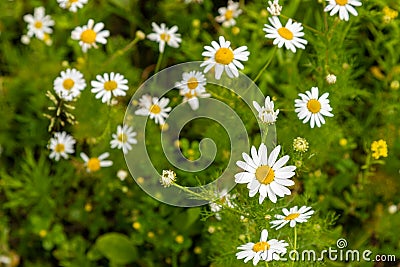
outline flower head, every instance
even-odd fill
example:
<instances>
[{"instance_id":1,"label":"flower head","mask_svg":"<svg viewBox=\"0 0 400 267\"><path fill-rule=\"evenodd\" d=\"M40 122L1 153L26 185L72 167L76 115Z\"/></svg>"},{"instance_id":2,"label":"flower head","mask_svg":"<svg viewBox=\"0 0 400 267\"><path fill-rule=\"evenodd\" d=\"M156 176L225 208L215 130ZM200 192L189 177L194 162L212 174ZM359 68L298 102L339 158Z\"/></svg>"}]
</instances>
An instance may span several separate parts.
<instances>
[{"instance_id":1,"label":"flower head","mask_svg":"<svg viewBox=\"0 0 400 267\"><path fill-rule=\"evenodd\" d=\"M99 170L100 170L101 167L107 167L112 166L113 162L109 160L104 160L109 157L110 154L108 152L104 153L97 157L95 157L89 158L85 153L81 152L80 155L83 160L84 160L86 168L87 168L87 172L95 172Z\"/></svg>"},{"instance_id":2,"label":"flower head","mask_svg":"<svg viewBox=\"0 0 400 267\"><path fill-rule=\"evenodd\" d=\"M220 197L219 201L215 202L209 204L210 206L211 211L215 213L215 216L217 220L222 220L221 215L219 212L223 209L223 205L219 204L222 203L229 207L230 208L235 208L235 205L232 200L236 198L236 195L232 195L227 192L229 191L223 190L216 195Z\"/></svg>"},{"instance_id":3,"label":"flower head","mask_svg":"<svg viewBox=\"0 0 400 267\"><path fill-rule=\"evenodd\" d=\"M107 37L109 37L110 33L108 30L102 30L104 27L104 23L100 22L95 24L93 19L89 19L88 24L83 26L79 26L74 29L71 34L71 38L74 40L78 40L83 52L86 53L88 49L93 47L97 49L97 43L106 44L107 42Z\"/></svg>"},{"instance_id":4,"label":"flower head","mask_svg":"<svg viewBox=\"0 0 400 267\"><path fill-rule=\"evenodd\" d=\"M175 182L176 178L176 173L174 171L170 170L163 170L161 177L160 182L164 187L168 187L170 186Z\"/></svg>"},{"instance_id":5,"label":"flower head","mask_svg":"<svg viewBox=\"0 0 400 267\"><path fill-rule=\"evenodd\" d=\"M247 61L250 54L247 50L247 46L242 46L234 50L230 49L230 41L225 41L225 37L221 36L219 38L219 43L212 41L211 46L204 46L205 51L201 54L204 56L209 58L199 66L206 66L203 73L207 73L212 67L215 67L215 78L219 80L224 70L230 78L237 77L239 76L238 68L243 70L244 66L240 61Z\"/></svg>"},{"instance_id":6,"label":"flower head","mask_svg":"<svg viewBox=\"0 0 400 267\"><path fill-rule=\"evenodd\" d=\"M175 83L175 87L180 88L180 95L184 96L183 102L188 102L190 106L193 110L197 110L199 106L198 98L203 98L210 97L210 94L207 93L205 87L206 83L206 79L202 73L197 71L191 71L189 72L184 72L182 75L182 81Z\"/></svg>"},{"instance_id":7,"label":"flower head","mask_svg":"<svg viewBox=\"0 0 400 267\"><path fill-rule=\"evenodd\" d=\"M251 260L253 260L253 265L256 266L260 260L268 261L279 260L281 255L286 254L287 250L288 243L283 240L279 240L275 239L267 240L268 236L268 232L265 228L261 233L260 241L256 243L250 242L236 248L241 251L236 254L237 259L244 259L245 264L246 263Z\"/></svg>"},{"instance_id":8,"label":"flower head","mask_svg":"<svg viewBox=\"0 0 400 267\"><path fill-rule=\"evenodd\" d=\"M261 204L267 196L275 204L277 200L277 196L282 197L286 195L290 195L291 191L286 187L294 185L294 181L290 180L295 174L296 166L288 166L282 167L289 161L289 156L286 155L277 160L281 147L279 146L273 149L269 156L267 154L267 147L262 143L257 151L253 145L251 149L251 157L245 153L242 154L244 161L236 161L236 165L245 171L235 174L235 182L240 184L247 183L247 187L249 190L249 196L253 198L259 191L259 203Z\"/></svg>"},{"instance_id":9,"label":"flower head","mask_svg":"<svg viewBox=\"0 0 400 267\"><path fill-rule=\"evenodd\" d=\"M97 74L95 81L91 81L91 85L92 87L91 92L96 94L97 99L101 98L103 103L109 102L112 96L116 97L121 96L125 96L126 92L129 88L127 84L128 84L128 80L124 78L124 76L118 73L111 72L110 74L104 72L103 76Z\"/></svg>"},{"instance_id":10,"label":"flower head","mask_svg":"<svg viewBox=\"0 0 400 267\"><path fill-rule=\"evenodd\" d=\"M388 157L387 142L381 139L380 140L372 142L371 147L372 153L373 151L372 156L374 159L378 159L381 157Z\"/></svg>"},{"instance_id":11,"label":"flower head","mask_svg":"<svg viewBox=\"0 0 400 267\"><path fill-rule=\"evenodd\" d=\"M55 79L53 84L55 92L59 95L59 97L67 101L71 101L79 95L81 91L85 89L86 85L83 74L77 70L73 68L74 69L68 69L64 71L61 71L60 76Z\"/></svg>"},{"instance_id":12,"label":"flower head","mask_svg":"<svg viewBox=\"0 0 400 267\"><path fill-rule=\"evenodd\" d=\"M216 21L220 24L221 22L223 27L227 27L234 26L236 23L235 18L237 18L242 12L241 8L240 10L239 8L239 4L238 2L234 2L231 0L229 0L228 3L227 7L222 7L218 9L218 11L220 15L216 17Z\"/></svg>"},{"instance_id":13,"label":"flower head","mask_svg":"<svg viewBox=\"0 0 400 267\"><path fill-rule=\"evenodd\" d=\"M51 27L55 24L54 22L49 15L45 15L45 8L43 7L38 7L34 9L34 13L33 15L29 14L23 16L24 21L28 23L28 31L27 36L31 38L31 37L35 36L37 38L44 41L45 35L45 34L50 35L53 31Z\"/></svg>"},{"instance_id":14,"label":"flower head","mask_svg":"<svg viewBox=\"0 0 400 267\"><path fill-rule=\"evenodd\" d=\"M358 14L356 10L353 6L360 6L362 5L361 1L357 0L325 0L330 3L325 7L324 12L329 12L330 10L330 16L332 16L339 12L339 16L340 20L343 20L348 21L349 19L349 13L350 13L355 16L359 15Z\"/></svg>"},{"instance_id":15,"label":"flower head","mask_svg":"<svg viewBox=\"0 0 400 267\"><path fill-rule=\"evenodd\" d=\"M304 36L304 32L302 32L303 28L302 24L297 22L293 22L290 18L284 27L283 27L278 17L274 16L269 18L269 20L272 25L267 24L263 25L266 27L263 29L267 34L264 36L271 39L274 39L273 44L278 46L280 49L284 44L286 49L290 49L294 53L296 52L296 48L305 49L305 45L308 43L306 39L300 38Z\"/></svg>"},{"instance_id":16,"label":"flower head","mask_svg":"<svg viewBox=\"0 0 400 267\"><path fill-rule=\"evenodd\" d=\"M78 8L82 8L83 6L83 5L87 4L88 0L57 0L57 3L58 1L60 7L64 9L67 9L72 12L77 12Z\"/></svg>"},{"instance_id":17,"label":"flower head","mask_svg":"<svg viewBox=\"0 0 400 267\"><path fill-rule=\"evenodd\" d=\"M74 147L73 147L76 142L76 140L70 135L63 131L64 132L57 132L55 133L53 138L50 139L50 143L48 147L51 151L49 158L59 161L60 157L62 157L66 160L68 158L68 154L70 154L74 153Z\"/></svg>"},{"instance_id":18,"label":"flower head","mask_svg":"<svg viewBox=\"0 0 400 267\"><path fill-rule=\"evenodd\" d=\"M134 139L137 134L138 133L134 132L132 127L126 125L120 126L122 125L118 125L117 129L117 133L112 134L113 140L111 140L110 145L111 143L111 148L115 148L122 149L124 154L125 154L129 153L127 152L132 149L132 144L136 144L138 140Z\"/></svg>"},{"instance_id":19,"label":"flower head","mask_svg":"<svg viewBox=\"0 0 400 267\"><path fill-rule=\"evenodd\" d=\"M322 124L325 124L325 120L323 116L333 117L334 115L331 113L332 109L329 103L329 98L328 100L329 93L325 93L319 97L318 87L312 87L310 91L306 91L306 94L300 93L299 95L302 99L295 99L295 107L296 107L295 111L297 114L299 119L306 123L310 121L311 128L314 128L314 126L321 127Z\"/></svg>"},{"instance_id":20,"label":"flower head","mask_svg":"<svg viewBox=\"0 0 400 267\"><path fill-rule=\"evenodd\" d=\"M307 221L311 216L314 212L311 207L303 206L299 209L296 205L288 210L285 208L281 209L284 214L285 215L275 215L276 220L269 222L272 224L272 228L276 227L276 230L280 229L288 223L290 224L290 227L295 227L296 223L300 223L307 222Z\"/></svg>"},{"instance_id":21,"label":"flower head","mask_svg":"<svg viewBox=\"0 0 400 267\"><path fill-rule=\"evenodd\" d=\"M337 79L337 77L333 74L329 74L326 76L326 80L328 84L335 84Z\"/></svg>"},{"instance_id":22,"label":"flower head","mask_svg":"<svg viewBox=\"0 0 400 267\"><path fill-rule=\"evenodd\" d=\"M128 172L122 169L118 170L117 174L116 174L118 178L122 181L124 181L128 175Z\"/></svg>"},{"instance_id":23,"label":"flower head","mask_svg":"<svg viewBox=\"0 0 400 267\"><path fill-rule=\"evenodd\" d=\"M279 110L274 111L274 102L270 100L270 98L268 95L265 99L264 106L260 106L256 101L253 101L253 105L259 114L258 115L259 119L264 123L270 124L274 124L276 122L278 114L279 114Z\"/></svg>"},{"instance_id":24,"label":"flower head","mask_svg":"<svg viewBox=\"0 0 400 267\"><path fill-rule=\"evenodd\" d=\"M269 1L268 0L268 4L267 11L273 16L278 16L280 15L282 10L282 6L279 5L279 0L273 0L273 2Z\"/></svg>"},{"instance_id":25,"label":"flower head","mask_svg":"<svg viewBox=\"0 0 400 267\"><path fill-rule=\"evenodd\" d=\"M139 109L135 111L136 116L137 115L146 116L150 116L150 119L154 119L156 124L164 125L165 120L168 116L168 113L171 109L171 107L167 107L168 104L170 100L168 98L164 97L160 99L157 97L151 97L151 96L147 94L142 96L139 100Z\"/></svg>"},{"instance_id":26,"label":"flower head","mask_svg":"<svg viewBox=\"0 0 400 267\"><path fill-rule=\"evenodd\" d=\"M153 21L152 26L154 32L148 35L147 38L151 40L151 41L155 41L159 43L159 49L160 53L164 53L165 44L166 44L172 47L177 48L179 47L179 44L182 40L179 33L177 33L179 27L175 26L174 26L170 29L163 23L161 23L159 27L155 22L154 23Z\"/></svg>"},{"instance_id":27,"label":"flower head","mask_svg":"<svg viewBox=\"0 0 400 267\"><path fill-rule=\"evenodd\" d=\"M304 153L305 152L308 150L309 144L306 139L301 137L298 137L294 139L293 143L293 147L296 152Z\"/></svg>"}]
</instances>

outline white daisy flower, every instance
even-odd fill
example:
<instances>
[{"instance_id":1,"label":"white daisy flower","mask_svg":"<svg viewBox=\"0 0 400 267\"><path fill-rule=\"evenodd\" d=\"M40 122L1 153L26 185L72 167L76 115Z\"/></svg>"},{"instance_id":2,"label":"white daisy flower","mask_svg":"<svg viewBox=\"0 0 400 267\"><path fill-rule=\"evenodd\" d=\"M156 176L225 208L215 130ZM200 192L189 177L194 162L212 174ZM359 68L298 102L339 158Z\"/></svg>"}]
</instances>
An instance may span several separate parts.
<instances>
[{"instance_id":1,"label":"white daisy flower","mask_svg":"<svg viewBox=\"0 0 400 267\"><path fill-rule=\"evenodd\" d=\"M223 190L218 194L216 194L216 196L220 196L220 199L218 203L217 202L209 203L211 211L215 213L215 216L217 220L221 220L222 219L220 213L219 213L223 208L223 207L220 203L226 204L229 208L235 208L235 205L232 200L236 198L236 196L234 193L233 195L229 194L227 190Z\"/></svg>"},{"instance_id":2,"label":"white daisy flower","mask_svg":"<svg viewBox=\"0 0 400 267\"><path fill-rule=\"evenodd\" d=\"M274 124L276 122L278 114L279 114L279 110L274 111L274 102L270 100L270 98L268 95L265 99L265 101L264 106L260 106L256 101L253 101L253 105L259 114L258 115L259 119L264 123L270 124Z\"/></svg>"},{"instance_id":3,"label":"white daisy flower","mask_svg":"<svg viewBox=\"0 0 400 267\"><path fill-rule=\"evenodd\" d=\"M128 172L122 169L121 169L116 173L118 174L116 174L118 178L122 181L124 181L128 175Z\"/></svg>"},{"instance_id":4,"label":"white daisy flower","mask_svg":"<svg viewBox=\"0 0 400 267\"><path fill-rule=\"evenodd\" d=\"M333 74L329 74L326 76L326 80L328 84L335 84L337 79L337 77Z\"/></svg>"},{"instance_id":5,"label":"white daisy flower","mask_svg":"<svg viewBox=\"0 0 400 267\"><path fill-rule=\"evenodd\" d=\"M163 170L160 180L160 182L164 187L168 187L174 183L176 179L176 173L174 171L170 170Z\"/></svg>"},{"instance_id":6,"label":"white daisy flower","mask_svg":"<svg viewBox=\"0 0 400 267\"><path fill-rule=\"evenodd\" d=\"M109 157L110 153L106 152L97 157L94 157L90 158L83 152L81 152L80 155L83 160L84 160L86 168L87 168L87 172L95 172L99 170L100 170L101 167L107 167L112 166L113 162L110 160L104 160Z\"/></svg>"},{"instance_id":7,"label":"white daisy flower","mask_svg":"<svg viewBox=\"0 0 400 267\"><path fill-rule=\"evenodd\" d=\"M61 71L60 76L55 79L53 84L55 92L59 95L59 97L67 101L71 101L79 95L81 91L85 89L86 85L83 74L77 70L73 68L74 69L68 69L64 71Z\"/></svg>"},{"instance_id":8,"label":"white daisy flower","mask_svg":"<svg viewBox=\"0 0 400 267\"><path fill-rule=\"evenodd\" d=\"M76 141L72 136L63 131L64 132L59 132L55 133L53 138L50 139L50 143L48 147L51 151L49 158L54 160L59 161L60 157L62 157L66 160L68 158L68 154L70 154L74 153L74 145Z\"/></svg>"},{"instance_id":9,"label":"white daisy flower","mask_svg":"<svg viewBox=\"0 0 400 267\"><path fill-rule=\"evenodd\" d=\"M171 107L166 107L168 104L170 100L168 98L164 97L160 99L157 97L151 97L151 96L147 94L142 96L139 100L139 109L135 111L136 116L137 115L146 116L150 116L150 119L154 119L156 124L164 125L165 120L168 116L168 112L171 111Z\"/></svg>"},{"instance_id":10,"label":"white daisy flower","mask_svg":"<svg viewBox=\"0 0 400 267\"><path fill-rule=\"evenodd\" d=\"M108 30L102 30L104 27L104 23L100 22L95 24L93 19L89 19L88 24L83 26L79 26L74 29L71 34L71 38L74 40L78 40L83 52L86 53L88 49L93 47L96 48L98 47L96 43L107 44L107 37L109 37L110 33Z\"/></svg>"},{"instance_id":11,"label":"white daisy flower","mask_svg":"<svg viewBox=\"0 0 400 267\"><path fill-rule=\"evenodd\" d=\"M327 12L331 11L329 12L330 16L332 16L339 12L339 18L342 20L348 21L349 19L349 11L353 16L358 16L358 14L356 10L353 6L360 6L362 5L361 1L357 0L325 0L330 3L325 7L324 11Z\"/></svg>"},{"instance_id":12,"label":"white daisy flower","mask_svg":"<svg viewBox=\"0 0 400 267\"><path fill-rule=\"evenodd\" d=\"M112 134L113 140L110 141L111 148L115 148L122 149L124 154L125 154L129 153L127 152L132 149L132 144L136 144L138 140L134 139L137 134L138 133L134 132L132 127L126 125L120 126L122 125L118 125L117 129L117 133Z\"/></svg>"},{"instance_id":13,"label":"white daisy flower","mask_svg":"<svg viewBox=\"0 0 400 267\"><path fill-rule=\"evenodd\" d=\"M278 16L280 15L282 10L282 6L279 5L279 0L274 0L273 2L269 1L268 0L268 5L267 10L270 14L274 16Z\"/></svg>"},{"instance_id":14,"label":"white daisy flower","mask_svg":"<svg viewBox=\"0 0 400 267\"><path fill-rule=\"evenodd\" d=\"M51 27L55 24L54 22L49 15L45 15L45 8L43 7L38 7L34 9L34 13L33 15L29 14L23 16L24 21L28 23L28 31L27 36L31 38L32 37L34 36L41 40L43 40L46 34L50 35L53 31Z\"/></svg>"},{"instance_id":15,"label":"white daisy flower","mask_svg":"<svg viewBox=\"0 0 400 267\"><path fill-rule=\"evenodd\" d=\"M228 27L233 26L236 24L235 18L237 18L242 12L241 8L240 10L239 8L239 4L238 2L234 2L231 0L229 0L228 3L227 7L219 7L218 11L220 15L215 18L218 23L222 23L223 28L224 27Z\"/></svg>"},{"instance_id":16,"label":"white daisy flower","mask_svg":"<svg viewBox=\"0 0 400 267\"><path fill-rule=\"evenodd\" d=\"M57 3L58 1L60 7L64 9L67 9L72 12L77 12L78 9L83 7L83 5L87 4L88 0L57 0Z\"/></svg>"},{"instance_id":17,"label":"white daisy flower","mask_svg":"<svg viewBox=\"0 0 400 267\"><path fill-rule=\"evenodd\" d=\"M204 46L205 51L201 54L204 56L209 58L199 66L206 66L203 73L206 73L215 66L215 78L219 80L224 70L230 78L237 77L239 76L238 68L243 70L244 66L240 61L247 61L250 54L247 50L247 46L242 46L234 50L230 49L230 41L225 41L225 37L221 36L219 38L219 45L216 41L212 41L211 46Z\"/></svg>"},{"instance_id":18,"label":"white daisy flower","mask_svg":"<svg viewBox=\"0 0 400 267\"><path fill-rule=\"evenodd\" d=\"M275 147L268 157L267 152L267 147L262 143L259 148L258 153L256 148L252 145L251 152L251 157L245 153L242 154L244 161L236 161L236 165L245 171L235 174L235 182L241 184L248 183L247 187L249 190L249 196L253 198L259 191L259 203L261 204L267 196L275 204L277 200L277 196L282 197L286 195L290 195L291 191L286 187L294 185L294 181L289 179L295 175L296 166L288 166L282 167L289 161L289 156L286 155L277 160L281 147L279 146Z\"/></svg>"},{"instance_id":19,"label":"white daisy flower","mask_svg":"<svg viewBox=\"0 0 400 267\"><path fill-rule=\"evenodd\" d=\"M325 93L320 97L318 97L318 87L312 87L310 91L306 91L306 95L301 93L299 95L302 99L295 99L295 107L296 107L295 111L297 114L299 119L306 123L310 121L311 128L314 128L314 126L321 127L322 124L325 124L325 120L323 116L331 117L335 116L331 113L332 109L330 105L328 97L330 93Z\"/></svg>"},{"instance_id":20,"label":"white daisy flower","mask_svg":"<svg viewBox=\"0 0 400 267\"><path fill-rule=\"evenodd\" d=\"M154 33L150 34L146 37L152 41L155 41L159 43L159 49L160 53L164 53L165 44L166 44L172 47L177 48L179 47L179 43L182 41L179 33L175 33L178 31L178 27L174 26L170 29L163 23L159 26L154 22L153 21L152 26Z\"/></svg>"},{"instance_id":21,"label":"white daisy flower","mask_svg":"<svg viewBox=\"0 0 400 267\"><path fill-rule=\"evenodd\" d=\"M202 72L194 71L190 71L189 73L185 72L182 75L182 81L175 83L175 87L180 88L180 95L184 96L183 102L188 102L190 106L193 110L197 110L199 106L198 98L204 98L212 96L206 92L205 87L206 83L206 79Z\"/></svg>"},{"instance_id":22,"label":"white daisy flower","mask_svg":"<svg viewBox=\"0 0 400 267\"><path fill-rule=\"evenodd\" d=\"M283 27L278 17L274 16L268 19L272 25L267 24L263 25L266 27L263 29L267 34L264 36L271 39L274 39L273 44L278 46L280 49L285 44L286 49L290 49L294 54L296 51L296 47L298 48L305 49L305 45L308 43L306 39L299 38L304 36L304 32L302 32L303 28L302 24L297 22L293 22L290 18L284 27Z\"/></svg>"},{"instance_id":23,"label":"white daisy flower","mask_svg":"<svg viewBox=\"0 0 400 267\"><path fill-rule=\"evenodd\" d=\"M96 94L97 99L101 98L102 102L105 103L110 101L112 97L125 96L126 92L129 88L127 85L128 84L128 80L124 78L124 76L118 73L111 72L110 74L104 72L103 76L99 75L96 76L97 81L91 81L91 85L92 87L91 92Z\"/></svg>"},{"instance_id":24,"label":"white daisy flower","mask_svg":"<svg viewBox=\"0 0 400 267\"><path fill-rule=\"evenodd\" d=\"M300 223L307 222L308 220L314 212L311 207L303 206L299 209L296 205L288 210L285 208L281 209L284 214L285 215L275 215L276 220L269 222L273 225L272 228L276 227L276 230L280 229L288 223L290 223L290 227L295 227L296 223Z\"/></svg>"},{"instance_id":25,"label":"white daisy flower","mask_svg":"<svg viewBox=\"0 0 400 267\"><path fill-rule=\"evenodd\" d=\"M288 243L283 240L279 240L275 239L267 240L268 236L268 232L265 228L261 234L260 241L256 243L250 242L240 246L236 248L241 251L236 253L237 259L244 259L245 264L246 263L251 260L253 261L253 265L256 266L260 260L268 261L279 260L281 255L286 254L287 250Z\"/></svg>"}]
</instances>

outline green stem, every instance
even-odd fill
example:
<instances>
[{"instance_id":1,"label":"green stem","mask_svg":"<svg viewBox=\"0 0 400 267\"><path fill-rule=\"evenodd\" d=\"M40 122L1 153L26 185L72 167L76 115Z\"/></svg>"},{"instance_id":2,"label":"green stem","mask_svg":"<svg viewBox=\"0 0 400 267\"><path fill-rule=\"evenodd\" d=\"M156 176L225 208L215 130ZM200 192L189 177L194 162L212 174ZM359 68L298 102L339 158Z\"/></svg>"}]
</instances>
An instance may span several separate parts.
<instances>
[{"instance_id":1,"label":"green stem","mask_svg":"<svg viewBox=\"0 0 400 267\"><path fill-rule=\"evenodd\" d=\"M173 183L173 187L174 186L183 190L184 191L197 197L200 199L205 200L209 200L208 198L203 195L200 194L192 191L189 189L185 187L175 183Z\"/></svg>"},{"instance_id":2,"label":"green stem","mask_svg":"<svg viewBox=\"0 0 400 267\"><path fill-rule=\"evenodd\" d=\"M160 53L159 55L155 69L155 74L158 73L158 72L160 69L161 64L163 56L164 53Z\"/></svg>"},{"instance_id":3,"label":"green stem","mask_svg":"<svg viewBox=\"0 0 400 267\"><path fill-rule=\"evenodd\" d=\"M255 84L256 82L259 78L260 78L262 74L267 68L270 64L271 63L277 49L277 46L275 46L273 51L270 57L267 61L263 67L259 72L256 77L253 81Z\"/></svg>"},{"instance_id":4,"label":"green stem","mask_svg":"<svg viewBox=\"0 0 400 267\"><path fill-rule=\"evenodd\" d=\"M268 129L268 124L264 123L263 128L264 132L263 130L262 143L265 143L263 144L267 145L266 141L267 142L268 131L269 127Z\"/></svg>"},{"instance_id":5,"label":"green stem","mask_svg":"<svg viewBox=\"0 0 400 267\"><path fill-rule=\"evenodd\" d=\"M109 60L108 60L102 65L107 65L117 58L117 57L121 56L131 49L133 46L137 44L140 39L141 38L135 37L135 39L133 40L123 48L119 50L118 50L111 56Z\"/></svg>"},{"instance_id":6,"label":"green stem","mask_svg":"<svg viewBox=\"0 0 400 267\"><path fill-rule=\"evenodd\" d=\"M178 267L177 256L175 252L174 254L173 252L171 261L172 267Z\"/></svg>"},{"instance_id":7,"label":"green stem","mask_svg":"<svg viewBox=\"0 0 400 267\"><path fill-rule=\"evenodd\" d=\"M294 243L293 250L296 251L297 249L297 228L295 225L294 230ZM292 261L292 266L294 266L294 261Z\"/></svg>"},{"instance_id":8,"label":"green stem","mask_svg":"<svg viewBox=\"0 0 400 267\"><path fill-rule=\"evenodd\" d=\"M265 261L265 266L268 267L269 266L267 261Z\"/></svg>"},{"instance_id":9,"label":"green stem","mask_svg":"<svg viewBox=\"0 0 400 267\"><path fill-rule=\"evenodd\" d=\"M318 34L322 35L325 34L320 31L314 28L303 23L300 24L302 24L303 27L312 31ZM281 16L282 17L286 19L288 19L290 18L284 15L282 13ZM295 22L296 22L300 23L301 22L299 22L294 19L291 19Z\"/></svg>"}]
</instances>

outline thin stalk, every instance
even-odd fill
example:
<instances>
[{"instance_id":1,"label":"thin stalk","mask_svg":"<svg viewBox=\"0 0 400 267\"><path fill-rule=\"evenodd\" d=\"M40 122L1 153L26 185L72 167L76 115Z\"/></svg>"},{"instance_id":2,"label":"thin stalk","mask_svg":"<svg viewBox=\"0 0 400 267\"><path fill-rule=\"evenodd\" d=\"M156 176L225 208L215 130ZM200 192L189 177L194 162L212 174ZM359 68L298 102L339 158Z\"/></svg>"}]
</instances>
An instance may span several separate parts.
<instances>
[{"instance_id":1,"label":"thin stalk","mask_svg":"<svg viewBox=\"0 0 400 267\"><path fill-rule=\"evenodd\" d=\"M160 69L163 56L164 53L162 51L162 53L160 52L157 62L155 69L155 73L159 73L158 72Z\"/></svg>"},{"instance_id":2,"label":"thin stalk","mask_svg":"<svg viewBox=\"0 0 400 267\"><path fill-rule=\"evenodd\" d=\"M119 50L116 51L110 58L110 59L105 62L104 65L108 65L110 63L118 57L123 55L124 54L137 44L140 39L141 38L135 37L132 41L123 48Z\"/></svg>"},{"instance_id":3,"label":"thin stalk","mask_svg":"<svg viewBox=\"0 0 400 267\"><path fill-rule=\"evenodd\" d=\"M259 78L260 78L262 74L268 67L272 61L272 60L274 57L275 53L277 49L277 47L275 46L273 51L270 57L267 61L263 67L259 72L256 77L253 81L255 84L256 82Z\"/></svg>"}]
</instances>

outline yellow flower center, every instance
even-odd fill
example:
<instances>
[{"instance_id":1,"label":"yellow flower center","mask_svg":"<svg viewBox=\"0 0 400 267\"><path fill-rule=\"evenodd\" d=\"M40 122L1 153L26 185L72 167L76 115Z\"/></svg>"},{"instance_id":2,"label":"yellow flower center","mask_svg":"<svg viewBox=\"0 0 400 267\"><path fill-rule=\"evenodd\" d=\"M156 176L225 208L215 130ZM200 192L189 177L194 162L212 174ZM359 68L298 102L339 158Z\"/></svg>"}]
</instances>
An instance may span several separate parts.
<instances>
[{"instance_id":1,"label":"yellow flower center","mask_svg":"<svg viewBox=\"0 0 400 267\"><path fill-rule=\"evenodd\" d=\"M123 133L119 134L117 138L118 140L119 141L123 143L125 143L127 140L127 135Z\"/></svg>"},{"instance_id":2,"label":"yellow flower center","mask_svg":"<svg viewBox=\"0 0 400 267\"><path fill-rule=\"evenodd\" d=\"M34 23L34 27L38 29L41 29L43 27L43 23L41 21L37 21Z\"/></svg>"},{"instance_id":3,"label":"yellow flower center","mask_svg":"<svg viewBox=\"0 0 400 267\"><path fill-rule=\"evenodd\" d=\"M257 180L262 184L268 185L269 184L274 181L274 179L275 175L273 170L270 166L266 165L264 165L257 168L256 171L255 175Z\"/></svg>"},{"instance_id":4,"label":"yellow flower center","mask_svg":"<svg viewBox=\"0 0 400 267\"><path fill-rule=\"evenodd\" d=\"M283 219L285 220L293 220L299 217L300 215L300 213L294 213L290 214Z\"/></svg>"},{"instance_id":5,"label":"yellow flower center","mask_svg":"<svg viewBox=\"0 0 400 267\"><path fill-rule=\"evenodd\" d=\"M348 2L348 0L335 0L336 4L341 5L339 6L343 6L347 4Z\"/></svg>"},{"instance_id":6,"label":"yellow flower center","mask_svg":"<svg viewBox=\"0 0 400 267\"><path fill-rule=\"evenodd\" d=\"M54 149L56 151L54 152L60 153L65 151L65 147L64 144L59 143L59 144L56 145Z\"/></svg>"},{"instance_id":7,"label":"yellow flower center","mask_svg":"<svg viewBox=\"0 0 400 267\"><path fill-rule=\"evenodd\" d=\"M87 166L90 171L93 172L97 171L99 170L101 166L100 165L100 160L97 158L90 158L88 162L87 161Z\"/></svg>"},{"instance_id":8,"label":"yellow flower center","mask_svg":"<svg viewBox=\"0 0 400 267\"><path fill-rule=\"evenodd\" d=\"M218 63L226 65L230 64L233 61L234 57L233 51L229 48L220 48L215 54L215 61Z\"/></svg>"},{"instance_id":9,"label":"yellow flower center","mask_svg":"<svg viewBox=\"0 0 400 267\"><path fill-rule=\"evenodd\" d=\"M194 97L197 96L196 92L195 91L191 91L187 93L186 92L185 97L189 99Z\"/></svg>"},{"instance_id":10,"label":"yellow flower center","mask_svg":"<svg viewBox=\"0 0 400 267\"><path fill-rule=\"evenodd\" d=\"M166 42L170 42L169 41L171 37L170 35L166 33L162 33L161 35L160 33L160 39Z\"/></svg>"},{"instance_id":11,"label":"yellow flower center","mask_svg":"<svg viewBox=\"0 0 400 267\"><path fill-rule=\"evenodd\" d=\"M196 89L198 85L198 81L195 77L191 77L188 81L187 84L188 88L192 90Z\"/></svg>"},{"instance_id":12,"label":"yellow flower center","mask_svg":"<svg viewBox=\"0 0 400 267\"><path fill-rule=\"evenodd\" d=\"M255 243L252 249L254 252L265 251L270 249L270 247L269 243L264 241L260 241L260 242Z\"/></svg>"},{"instance_id":13,"label":"yellow flower center","mask_svg":"<svg viewBox=\"0 0 400 267\"><path fill-rule=\"evenodd\" d=\"M292 40L293 38L293 34L290 30L285 27L280 27L282 28L278 29L278 33L279 35L287 40Z\"/></svg>"},{"instance_id":14,"label":"yellow flower center","mask_svg":"<svg viewBox=\"0 0 400 267\"><path fill-rule=\"evenodd\" d=\"M233 14L234 16L233 10L227 10L225 14L226 21L227 20L229 20L233 18Z\"/></svg>"},{"instance_id":15,"label":"yellow flower center","mask_svg":"<svg viewBox=\"0 0 400 267\"><path fill-rule=\"evenodd\" d=\"M97 35L95 31L91 29L84 30L81 34L80 38L84 43L91 44L95 42L96 38Z\"/></svg>"},{"instance_id":16,"label":"yellow flower center","mask_svg":"<svg viewBox=\"0 0 400 267\"><path fill-rule=\"evenodd\" d=\"M319 101L315 99L310 99L307 103L307 107L309 111L315 114L316 113L318 113L321 109L321 105Z\"/></svg>"},{"instance_id":17,"label":"yellow flower center","mask_svg":"<svg viewBox=\"0 0 400 267\"><path fill-rule=\"evenodd\" d=\"M68 78L64 80L62 86L63 84L63 86L65 90L69 90L72 89L75 83L74 80L70 79L72 78Z\"/></svg>"},{"instance_id":18,"label":"yellow flower center","mask_svg":"<svg viewBox=\"0 0 400 267\"><path fill-rule=\"evenodd\" d=\"M117 83L115 81L111 80L112 81L106 81L104 84L104 89L107 91L112 91L116 89L117 87Z\"/></svg>"},{"instance_id":19,"label":"yellow flower center","mask_svg":"<svg viewBox=\"0 0 400 267\"><path fill-rule=\"evenodd\" d=\"M159 105L155 104L153 104L150 108L150 112L154 114L159 114L161 111L161 109Z\"/></svg>"}]
</instances>

